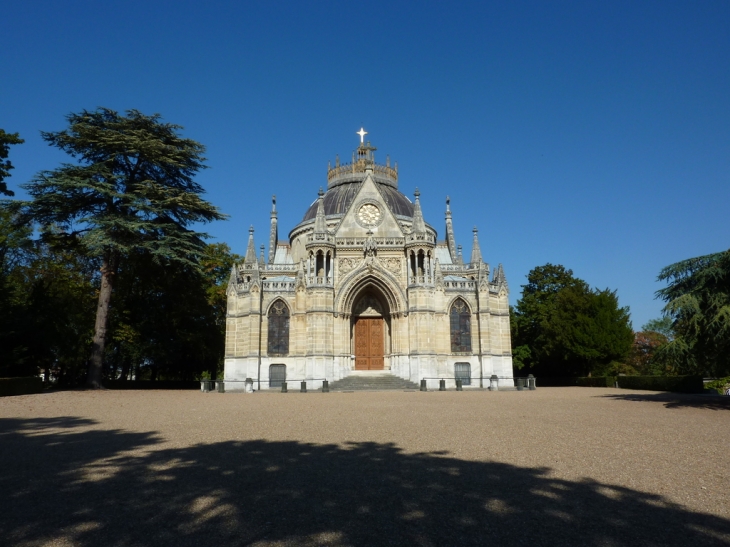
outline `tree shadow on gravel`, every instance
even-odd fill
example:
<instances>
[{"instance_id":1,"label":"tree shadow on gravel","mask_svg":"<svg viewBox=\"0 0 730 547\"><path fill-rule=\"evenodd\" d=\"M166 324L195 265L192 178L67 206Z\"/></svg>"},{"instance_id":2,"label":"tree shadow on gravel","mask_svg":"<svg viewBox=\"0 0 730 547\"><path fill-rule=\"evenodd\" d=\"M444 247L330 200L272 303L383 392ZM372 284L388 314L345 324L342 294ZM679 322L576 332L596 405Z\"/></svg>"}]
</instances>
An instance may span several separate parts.
<instances>
[{"instance_id":1,"label":"tree shadow on gravel","mask_svg":"<svg viewBox=\"0 0 730 547\"><path fill-rule=\"evenodd\" d=\"M667 408L698 408L714 410L730 410L730 397L719 395L701 395L659 392L661 393L621 394L601 395L600 397L616 399L616 400L640 402L655 402L663 404Z\"/></svg>"},{"instance_id":2,"label":"tree shadow on gravel","mask_svg":"<svg viewBox=\"0 0 730 547\"><path fill-rule=\"evenodd\" d=\"M341 446L268 441L225 442L162 450L155 434L81 429L95 424L81 419L67 418L55 420L0 419L0 479L2 506L0 512L0 545L48 544L56 537L78 546L221 545L542 545L681 546L730 545L730 521L715 516L693 513L658 496L588 480L575 482L550 478L547 469L517 467L501 463L463 461L441 453L406 454L393 444L351 443ZM135 457L127 451L143 448Z\"/></svg>"}]
</instances>

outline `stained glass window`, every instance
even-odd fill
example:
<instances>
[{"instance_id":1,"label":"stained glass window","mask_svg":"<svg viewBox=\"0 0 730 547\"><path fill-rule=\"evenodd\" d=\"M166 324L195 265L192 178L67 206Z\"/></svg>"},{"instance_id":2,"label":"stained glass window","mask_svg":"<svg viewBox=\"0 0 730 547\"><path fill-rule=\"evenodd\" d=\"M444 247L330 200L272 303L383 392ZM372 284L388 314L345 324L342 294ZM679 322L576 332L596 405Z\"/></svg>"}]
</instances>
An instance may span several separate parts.
<instances>
[{"instance_id":1,"label":"stained glass window","mask_svg":"<svg viewBox=\"0 0 730 547\"><path fill-rule=\"evenodd\" d=\"M461 299L457 299L452 305L450 313L450 328L451 352L471 352L471 337L470 312L465 302Z\"/></svg>"},{"instance_id":2,"label":"stained glass window","mask_svg":"<svg viewBox=\"0 0 730 547\"><path fill-rule=\"evenodd\" d=\"M280 356L287 355L289 351L289 336L290 316L289 309L283 301L278 300L269 308L268 319L268 356Z\"/></svg>"}]
</instances>

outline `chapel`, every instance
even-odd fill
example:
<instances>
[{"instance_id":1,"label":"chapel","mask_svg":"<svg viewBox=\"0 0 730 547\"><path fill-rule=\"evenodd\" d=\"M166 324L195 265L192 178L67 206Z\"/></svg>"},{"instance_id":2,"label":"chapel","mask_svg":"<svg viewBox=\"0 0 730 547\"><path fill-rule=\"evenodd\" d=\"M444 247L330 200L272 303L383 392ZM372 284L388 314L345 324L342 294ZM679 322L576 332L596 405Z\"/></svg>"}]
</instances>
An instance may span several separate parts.
<instances>
[{"instance_id":1,"label":"chapel","mask_svg":"<svg viewBox=\"0 0 730 547\"><path fill-rule=\"evenodd\" d=\"M328 165L326 193L322 190L284 242L279 240L275 196L272 201L268 256L263 245L258 257L251 227L244 261L232 267L228 288L224 379L227 390L243 389L245 379L251 378L255 389L278 389L283 381L305 381L314 389L354 374L388 374L418 383L425 378L430 389L443 378L451 388L459 377L465 388L487 386L493 374L512 384L512 365L507 281L501 264L492 271L482 257L476 226L468 261L454 235L449 198L446 198L444 239L439 240L437 230L423 218L417 187L412 201L398 190L398 165L375 163L374 148L361 128L359 145L350 162Z\"/></svg>"}]
</instances>

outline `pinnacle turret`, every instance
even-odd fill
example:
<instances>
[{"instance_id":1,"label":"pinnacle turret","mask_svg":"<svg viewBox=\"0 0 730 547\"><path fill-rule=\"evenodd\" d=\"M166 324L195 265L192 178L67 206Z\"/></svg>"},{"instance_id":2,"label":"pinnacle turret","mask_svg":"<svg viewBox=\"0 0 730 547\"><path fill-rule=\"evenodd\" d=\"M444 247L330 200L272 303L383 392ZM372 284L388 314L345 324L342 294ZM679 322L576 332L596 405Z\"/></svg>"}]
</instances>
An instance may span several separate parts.
<instances>
[{"instance_id":1,"label":"pinnacle turret","mask_svg":"<svg viewBox=\"0 0 730 547\"><path fill-rule=\"evenodd\" d=\"M276 207L276 197L274 194L272 197L271 224L270 230L268 264L273 264L275 259L276 249L278 242L278 223Z\"/></svg>"},{"instance_id":2,"label":"pinnacle turret","mask_svg":"<svg viewBox=\"0 0 730 547\"><path fill-rule=\"evenodd\" d=\"M479 244L478 237L478 230L476 226L473 229L473 242L470 263L473 267L478 264L482 262L482 257Z\"/></svg>"},{"instance_id":3,"label":"pinnacle turret","mask_svg":"<svg viewBox=\"0 0 730 547\"><path fill-rule=\"evenodd\" d=\"M493 284L497 286L498 289L503 287L507 291L509 290L506 278L502 264L500 263L497 268L494 274L493 280Z\"/></svg>"},{"instance_id":4,"label":"pinnacle turret","mask_svg":"<svg viewBox=\"0 0 730 547\"><path fill-rule=\"evenodd\" d=\"M425 233L426 231L425 222L422 213L420 203L420 191L416 187L414 194L415 198L413 218L412 231L415 233Z\"/></svg>"},{"instance_id":5,"label":"pinnacle turret","mask_svg":"<svg viewBox=\"0 0 730 547\"><path fill-rule=\"evenodd\" d=\"M257 262L256 251L254 241L254 228L252 224L249 229L249 238L248 242L247 249L244 261L244 266L248 268L257 266Z\"/></svg>"},{"instance_id":6,"label":"pinnacle turret","mask_svg":"<svg viewBox=\"0 0 730 547\"><path fill-rule=\"evenodd\" d=\"M321 187L318 196L318 203L314 229L314 234L327 234L327 228L326 219L324 211L324 193Z\"/></svg>"},{"instance_id":7,"label":"pinnacle turret","mask_svg":"<svg viewBox=\"0 0 730 547\"><path fill-rule=\"evenodd\" d=\"M452 221L452 214L450 210L450 199L448 195L446 198L446 211L445 215L446 225L446 239L449 252L452 262L456 263L457 259L457 252L454 233Z\"/></svg>"}]
</instances>

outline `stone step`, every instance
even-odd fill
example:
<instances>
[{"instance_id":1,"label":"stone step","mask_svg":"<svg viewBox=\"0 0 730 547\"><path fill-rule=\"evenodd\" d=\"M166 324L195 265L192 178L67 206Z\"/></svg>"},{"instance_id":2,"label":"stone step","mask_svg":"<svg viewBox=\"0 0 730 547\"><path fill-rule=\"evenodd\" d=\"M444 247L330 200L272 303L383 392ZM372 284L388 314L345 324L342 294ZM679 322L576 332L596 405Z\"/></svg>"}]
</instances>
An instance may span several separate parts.
<instances>
[{"instance_id":1,"label":"stone step","mask_svg":"<svg viewBox=\"0 0 730 547\"><path fill-rule=\"evenodd\" d=\"M335 382L330 384L330 391L351 391L366 390L370 391L391 390L416 390L420 387L415 383L386 373L378 372L359 372L358 372Z\"/></svg>"}]
</instances>

